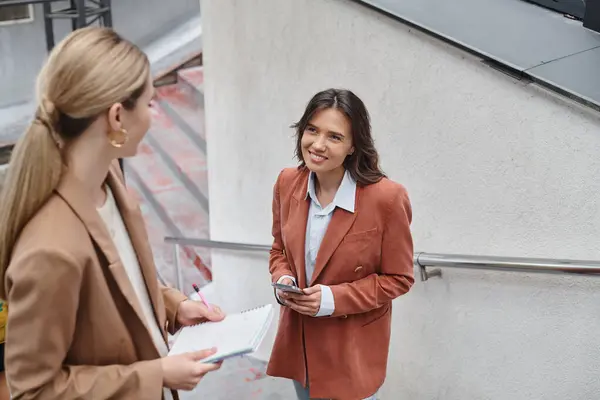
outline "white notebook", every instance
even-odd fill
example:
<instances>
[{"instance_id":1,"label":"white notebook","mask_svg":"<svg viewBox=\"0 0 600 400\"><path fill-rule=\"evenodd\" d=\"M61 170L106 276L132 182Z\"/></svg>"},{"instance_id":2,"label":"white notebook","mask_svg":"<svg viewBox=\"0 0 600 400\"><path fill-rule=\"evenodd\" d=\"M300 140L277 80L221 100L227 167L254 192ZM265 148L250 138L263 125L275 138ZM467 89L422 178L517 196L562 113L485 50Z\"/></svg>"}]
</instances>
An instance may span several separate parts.
<instances>
[{"instance_id":1,"label":"white notebook","mask_svg":"<svg viewBox=\"0 0 600 400\"><path fill-rule=\"evenodd\" d=\"M217 362L228 358L251 353L256 350L264 338L270 326L273 312L273 306L270 304L226 316L224 320L219 322L207 322L183 328L168 355L174 355L217 347L217 353L201 361L205 363Z\"/></svg>"}]
</instances>

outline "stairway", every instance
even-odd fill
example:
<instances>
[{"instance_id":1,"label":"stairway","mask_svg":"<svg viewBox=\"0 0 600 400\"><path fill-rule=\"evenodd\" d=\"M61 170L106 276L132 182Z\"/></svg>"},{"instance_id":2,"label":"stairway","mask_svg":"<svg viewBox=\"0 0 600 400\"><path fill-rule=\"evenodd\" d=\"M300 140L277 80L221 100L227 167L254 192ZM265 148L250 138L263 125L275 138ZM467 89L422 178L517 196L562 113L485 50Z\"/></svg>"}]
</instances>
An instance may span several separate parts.
<instances>
[{"instance_id":1,"label":"stairway","mask_svg":"<svg viewBox=\"0 0 600 400\"><path fill-rule=\"evenodd\" d=\"M202 66L184 67L159 80L168 84L157 87L152 106L152 126L141 144L136 157L125 160L124 167L127 184L132 195L139 200L159 275L168 285L177 287L174 246L163 242L166 236L180 236L198 238L209 238L208 175L206 157L206 137L204 129L203 73ZM185 294L192 291L192 282L202 286L213 280L210 268L210 250L201 248L181 247L178 256L184 283L181 289Z\"/></svg>"}]
</instances>

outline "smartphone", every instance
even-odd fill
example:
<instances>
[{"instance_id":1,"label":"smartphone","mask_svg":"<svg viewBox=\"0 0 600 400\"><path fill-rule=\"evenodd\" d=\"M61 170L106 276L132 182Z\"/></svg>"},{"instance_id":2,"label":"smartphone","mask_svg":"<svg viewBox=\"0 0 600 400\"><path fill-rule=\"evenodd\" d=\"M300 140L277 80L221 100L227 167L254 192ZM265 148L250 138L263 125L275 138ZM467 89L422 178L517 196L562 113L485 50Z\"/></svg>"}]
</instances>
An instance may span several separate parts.
<instances>
[{"instance_id":1,"label":"smartphone","mask_svg":"<svg viewBox=\"0 0 600 400\"><path fill-rule=\"evenodd\" d=\"M304 294L302 290L296 286L292 285L288 285L279 283L272 283L273 287L280 290L284 292L289 292L299 294Z\"/></svg>"}]
</instances>

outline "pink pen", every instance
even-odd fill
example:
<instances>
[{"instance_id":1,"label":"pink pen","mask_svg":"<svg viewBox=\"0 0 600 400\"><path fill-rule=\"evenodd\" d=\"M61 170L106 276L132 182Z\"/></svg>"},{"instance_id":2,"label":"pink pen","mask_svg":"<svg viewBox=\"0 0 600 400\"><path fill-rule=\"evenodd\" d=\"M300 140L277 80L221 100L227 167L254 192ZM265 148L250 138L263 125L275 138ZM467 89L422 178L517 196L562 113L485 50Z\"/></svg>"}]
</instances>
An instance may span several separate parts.
<instances>
[{"instance_id":1,"label":"pink pen","mask_svg":"<svg viewBox=\"0 0 600 400\"><path fill-rule=\"evenodd\" d=\"M202 301L205 305L209 311L212 311L211 307L204 296L201 292L198 286L195 283L192 285L194 289L198 294Z\"/></svg>"}]
</instances>

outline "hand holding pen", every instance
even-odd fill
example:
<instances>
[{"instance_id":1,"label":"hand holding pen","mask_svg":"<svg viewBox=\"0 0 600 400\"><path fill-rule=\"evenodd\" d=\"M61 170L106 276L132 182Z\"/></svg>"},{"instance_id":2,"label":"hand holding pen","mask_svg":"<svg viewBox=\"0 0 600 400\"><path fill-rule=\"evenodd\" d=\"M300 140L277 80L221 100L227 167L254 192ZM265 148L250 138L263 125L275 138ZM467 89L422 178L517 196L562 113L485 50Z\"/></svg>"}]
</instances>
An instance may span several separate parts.
<instances>
[{"instance_id":1,"label":"hand holding pen","mask_svg":"<svg viewBox=\"0 0 600 400\"><path fill-rule=\"evenodd\" d=\"M201 301L187 300L180 303L177 313L177 321L180 325L185 326L195 325L199 323L208 321L217 322L222 320L226 317L222 310L218 306L209 304L204 296L196 284L193 285L194 290L199 294Z\"/></svg>"}]
</instances>

